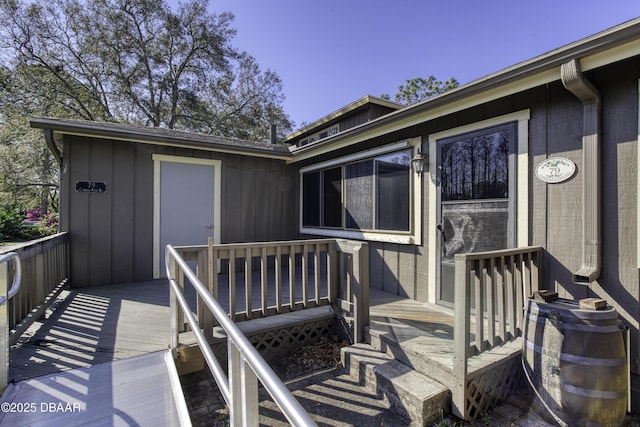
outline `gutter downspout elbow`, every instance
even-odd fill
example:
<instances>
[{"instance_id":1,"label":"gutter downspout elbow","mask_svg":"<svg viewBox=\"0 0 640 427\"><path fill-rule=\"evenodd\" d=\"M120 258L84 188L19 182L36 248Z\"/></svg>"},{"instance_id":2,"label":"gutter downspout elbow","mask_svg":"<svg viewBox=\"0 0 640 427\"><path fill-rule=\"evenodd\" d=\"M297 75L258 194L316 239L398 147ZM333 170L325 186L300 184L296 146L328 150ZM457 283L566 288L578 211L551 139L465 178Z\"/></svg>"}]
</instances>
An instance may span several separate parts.
<instances>
[{"instance_id":1,"label":"gutter downspout elbow","mask_svg":"<svg viewBox=\"0 0 640 427\"><path fill-rule=\"evenodd\" d=\"M62 154L58 148L54 140L53 131L50 129L44 129L44 135L45 141L48 147L55 159L59 166L62 166Z\"/></svg>"},{"instance_id":2,"label":"gutter downspout elbow","mask_svg":"<svg viewBox=\"0 0 640 427\"><path fill-rule=\"evenodd\" d=\"M578 271L572 274L573 283L587 285L600 277L602 261L601 177L600 155L601 135L601 124L600 117L601 99L598 91L582 74L578 60L575 59L561 66L561 78L565 88L575 95L583 104L582 170L582 196L583 223L582 265Z\"/></svg>"}]
</instances>

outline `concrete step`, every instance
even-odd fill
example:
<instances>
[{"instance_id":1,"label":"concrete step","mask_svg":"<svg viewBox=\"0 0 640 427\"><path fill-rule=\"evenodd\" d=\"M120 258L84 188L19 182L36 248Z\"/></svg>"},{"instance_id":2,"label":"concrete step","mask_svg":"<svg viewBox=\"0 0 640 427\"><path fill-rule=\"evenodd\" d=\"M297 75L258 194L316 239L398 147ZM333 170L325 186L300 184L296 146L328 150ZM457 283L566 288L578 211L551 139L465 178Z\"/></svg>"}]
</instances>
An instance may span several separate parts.
<instances>
[{"instance_id":1,"label":"concrete step","mask_svg":"<svg viewBox=\"0 0 640 427\"><path fill-rule=\"evenodd\" d=\"M427 336L419 330L400 322L396 324L391 322L365 329L365 339L372 347L381 352L389 355L405 365L450 388L453 380L452 372L453 364L453 341L448 339L436 339Z\"/></svg>"},{"instance_id":2,"label":"concrete step","mask_svg":"<svg viewBox=\"0 0 640 427\"><path fill-rule=\"evenodd\" d=\"M453 391L455 378L453 363L453 341L449 335L436 328L427 329L415 327L409 322L398 319L387 318L382 320L372 320L371 325L365 332L365 338L373 348L386 354L405 365ZM517 339L469 359L467 364L469 384L467 390L469 394L468 400L474 402L469 416L476 417L491 410L494 406L510 398L516 388L521 387L522 375L520 364L521 340Z\"/></svg>"},{"instance_id":3,"label":"concrete step","mask_svg":"<svg viewBox=\"0 0 640 427\"><path fill-rule=\"evenodd\" d=\"M384 395L388 400L392 411L409 424L415 426L428 426L440 420L450 413L451 394L448 388L434 380L412 369L385 353L379 351L369 344L356 344L351 346L343 348L341 352L342 363L350 376L373 392Z\"/></svg>"}]
</instances>

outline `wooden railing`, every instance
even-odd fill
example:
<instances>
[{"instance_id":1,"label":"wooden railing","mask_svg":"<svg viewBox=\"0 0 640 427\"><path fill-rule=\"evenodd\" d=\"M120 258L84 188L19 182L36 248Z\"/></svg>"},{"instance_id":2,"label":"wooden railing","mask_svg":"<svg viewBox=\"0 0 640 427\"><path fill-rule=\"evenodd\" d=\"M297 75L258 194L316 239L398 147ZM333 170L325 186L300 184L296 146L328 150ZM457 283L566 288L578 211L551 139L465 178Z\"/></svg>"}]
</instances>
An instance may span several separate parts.
<instances>
[{"instance_id":1,"label":"wooden railing","mask_svg":"<svg viewBox=\"0 0 640 427\"><path fill-rule=\"evenodd\" d=\"M26 328L42 314L51 301L68 282L69 274L69 237L67 233L60 233L55 235L15 245L11 245L1 250L0 254L9 251L17 253L21 261L22 267L22 281L20 289L8 303L9 319L9 329L15 329L9 342L13 345Z\"/></svg>"},{"instance_id":2,"label":"wooden railing","mask_svg":"<svg viewBox=\"0 0 640 427\"><path fill-rule=\"evenodd\" d=\"M337 239L307 240L225 244L214 244L210 242L208 246L175 247L176 252L186 261L196 263L196 274L200 281L205 284L214 298L229 301L225 307L232 321L242 321L330 304L352 314L354 321L353 340L357 342L364 340L364 329L369 323L368 247L366 243ZM212 333L215 322L209 311L204 309L203 301L197 296L196 307L198 323L208 336ZM184 289L184 273L178 270L175 275L177 285ZM183 332L188 328L182 313L178 320L178 332Z\"/></svg>"},{"instance_id":3,"label":"wooden railing","mask_svg":"<svg viewBox=\"0 0 640 427\"><path fill-rule=\"evenodd\" d=\"M455 312L454 339L454 386L452 392L454 411L464 419L467 389L468 359L501 345L514 340L522 334L525 299L540 287L540 272L542 252L542 247L525 247L521 248L486 252L459 254L455 256L455 279L454 308ZM474 337L471 339L472 328Z\"/></svg>"}]
</instances>

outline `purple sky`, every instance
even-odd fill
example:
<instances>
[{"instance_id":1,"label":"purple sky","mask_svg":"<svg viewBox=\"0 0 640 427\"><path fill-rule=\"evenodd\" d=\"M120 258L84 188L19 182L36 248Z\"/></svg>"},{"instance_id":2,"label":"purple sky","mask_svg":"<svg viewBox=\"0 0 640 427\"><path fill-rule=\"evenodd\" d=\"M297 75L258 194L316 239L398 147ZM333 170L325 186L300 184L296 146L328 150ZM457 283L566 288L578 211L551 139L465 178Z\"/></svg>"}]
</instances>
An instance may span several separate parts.
<instances>
[{"instance_id":1,"label":"purple sky","mask_svg":"<svg viewBox=\"0 0 640 427\"><path fill-rule=\"evenodd\" d=\"M263 69L269 68L278 73L284 84L285 110L298 127L304 122L312 122L368 94L378 96L384 93L394 96L398 86L408 79L433 75L442 81L454 76L463 84L640 16L640 2L636 0L484 0L320 0L210 0L209 9L214 12L229 11L235 15L234 26L238 32L232 45L253 55Z\"/></svg>"}]
</instances>

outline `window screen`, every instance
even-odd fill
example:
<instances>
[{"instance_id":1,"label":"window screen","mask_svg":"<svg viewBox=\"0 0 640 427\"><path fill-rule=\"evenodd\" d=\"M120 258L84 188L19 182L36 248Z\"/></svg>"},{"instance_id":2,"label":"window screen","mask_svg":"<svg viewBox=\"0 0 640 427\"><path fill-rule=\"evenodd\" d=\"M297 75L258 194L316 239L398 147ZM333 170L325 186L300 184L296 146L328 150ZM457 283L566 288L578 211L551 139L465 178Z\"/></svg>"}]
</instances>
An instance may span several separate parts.
<instances>
[{"instance_id":1,"label":"window screen","mask_svg":"<svg viewBox=\"0 0 640 427\"><path fill-rule=\"evenodd\" d=\"M319 207L321 206L320 191L320 172L314 172L303 175L303 180L303 226L320 226L320 211Z\"/></svg>"},{"instance_id":2,"label":"window screen","mask_svg":"<svg viewBox=\"0 0 640 427\"><path fill-rule=\"evenodd\" d=\"M409 231L409 214L410 199L409 195L410 183L410 160L408 152L403 152L378 158L375 160L376 166L376 228L380 230L392 230Z\"/></svg>"},{"instance_id":3,"label":"window screen","mask_svg":"<svg viewBox=\"0 0 640 427\"><path fill-rule=\"evenodd\" d=\"M411 149L405 150L317 171L303 174L303 226L322 227L370 231L374 230L410 232L411 188Z\"/></svg>"},{"instance_id":4,"label":"window screen","mask_svg":"<svg viewBox=\"0 0 640 427\"><path fill-rule=\"evenodd\" d=\"M373 212L371 208L373 201L373 160L366 160L360 162L349 164L345 166L346 195L346 228L353 229L373 229Z\"/></svg>"}]
</instances>

